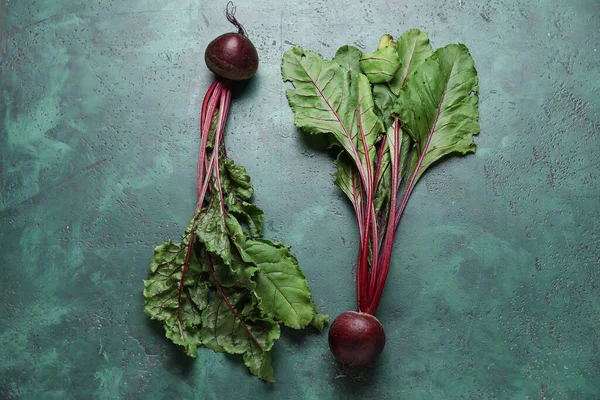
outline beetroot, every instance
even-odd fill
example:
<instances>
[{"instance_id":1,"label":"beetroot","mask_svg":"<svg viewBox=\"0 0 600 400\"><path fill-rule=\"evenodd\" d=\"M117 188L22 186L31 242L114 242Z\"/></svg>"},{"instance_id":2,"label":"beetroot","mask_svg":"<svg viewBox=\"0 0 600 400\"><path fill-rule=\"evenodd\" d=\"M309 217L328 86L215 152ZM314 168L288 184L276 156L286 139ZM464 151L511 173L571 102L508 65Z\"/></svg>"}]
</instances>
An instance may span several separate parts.
<instances>
[{"instance_id":1,"label":"beetroot","mask_svg":"<svg viewBox=\"0 0 600 400\"><path fill-rule=\"evenodd\" d=\"M250 40L245 36L238 33L226 33L213 40L208 46L205 53L205 62L209 69L216 74L226 79L235 80L245 80L250 78L257 72L259 60L256 49Z\"/></svg>"},{"instance_id":2,"label":"beetroot","mask_svg":"<svg viewBox=\"0 0 600 400\"><path fill-rule=\"evenodd\" d=\"M383 350L386 338L383 326L376 317L370 314L352 311L348 311L339 315L333 322L329 330L329 345L330 349L336 358L345 364L356 367L368 366L374 362Z\"/></svg>"},{"instance_id":3,"label":"beetroot","mask_svg":"<svg viewBox=\"0 0 600 400\"><path fill-rule=\"evenodd\" d=\"M215 38L207 47L205 54L205 61L208 68L214 73L225 79L237 81L251 78L256 72L258 68L259 60L257 51L253 43L249 40L243 27L235 17L235 8L229 3L227 7L226 14L228 21L238 28L238 33L226 33Z\"/></svg>"}]
</instances>

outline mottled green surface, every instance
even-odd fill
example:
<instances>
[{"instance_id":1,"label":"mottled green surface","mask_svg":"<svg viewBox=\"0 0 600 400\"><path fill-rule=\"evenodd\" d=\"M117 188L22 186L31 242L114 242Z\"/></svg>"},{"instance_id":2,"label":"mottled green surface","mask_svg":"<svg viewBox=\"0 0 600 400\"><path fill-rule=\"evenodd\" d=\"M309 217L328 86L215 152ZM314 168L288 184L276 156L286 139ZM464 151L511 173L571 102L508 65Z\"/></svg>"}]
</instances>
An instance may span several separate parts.
<instances>
[{"instance_id":1,"label":"mottled green surface","mask_svg":"<svg viewBox=\"0 0 600 400\"><path fill-rule=\"evenodd\" d=\"M266 211L265 236L292 245L322 310L333 315L354 307L353 265L358 237L350 207L332 182L333 162L319 142L302 137L294 127L278 69L282 53L296 43L331 57L339 46L349 43L372 52L383 32L395 35L414 26L430 34L434 48L459 40L469 46L481 78L481 130L477 155L446 161L431 170L417 186L399 230L392 268L378 316L386 326L389 342L374 370L357 377L342 377L327 349L326 336L285 330L272 355L278 383L270 386L251 377L239 359L203 350L195 361L187 359L142 312L142 283L154 246L180 234L194 207L194 180L199 106L211 78L202 61L204 47L215 35L231 30L221 12L225 2L198 0L1 0L0 11L0 243L2 249L0 307L0 399L136 399L193 398L312 399L345 398L386 399L597 399L600 395L600 67L600 3L596 0L551 1L463 1L351 2L312 0L293 3L238 1L239 14L262 56L260 72L233 104L227 134L230 155L249 170L255 183L257 204Z\"/></svg>"}]
</instances>

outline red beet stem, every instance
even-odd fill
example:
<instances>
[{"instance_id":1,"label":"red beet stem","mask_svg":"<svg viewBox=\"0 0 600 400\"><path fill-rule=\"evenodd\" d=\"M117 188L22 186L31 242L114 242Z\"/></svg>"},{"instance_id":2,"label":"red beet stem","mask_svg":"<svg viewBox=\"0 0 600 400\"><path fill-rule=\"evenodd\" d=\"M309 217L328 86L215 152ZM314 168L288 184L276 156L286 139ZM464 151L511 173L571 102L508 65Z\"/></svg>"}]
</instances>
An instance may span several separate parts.
<instances>
[{"instance_id":1,"label":"red beet stem","mask_svg":"<svg viewBox=\"0 0 600 400\"><path fill-rule=\"evenodd\" d=\"M214 104L221 100L221 105L215 133L215 142L218 137L222 136L226 121L231 97L231 81L224 81L217 95L213 96ZM218 159L218 148L215 144L207 169L203 177L199 176L198 186L199 186L198 194L197 211L202 208L207 189L209 184L212 173L215 167L215 163ZM214 110L209 104L207 117L203 128L201 146L205 150L200 153L199 165L202 163L205 156L206 144L210 131L211 122L214 116ZM221 95L226 100L223 102Z\"/></svg>"},{"instance_id":2,"label":"red beet stem","mask_svg":"<svg viewBox=\"0 0 600 400\"><path fill-rule=\"evenodd\" d=\"M394 144L393 163L394 167L392 173L392 194L390 208L390 212L384 245L381 258L377 264L373 264L371 279L371 286L373 290L370 303L366 310L369 313L374 313L378 306L385 284L389 270L393 248L393 244L396 227L395 220L397 197L397 190L399 178L399 121L397 115L394 124L394 133L395 137Z\"/></svg>"},{"instance_id":3,"label":"red beet stem","mask_svg":"<svg viewBox=\"0 0 600 400\"><path fill-rule=\"evenodd\" d=\"M217 80L212 83L207 92L203 101L202 109L200 119L200 125L201 139L198 163L198 187L196 213L200 211L203 205L205 196L210 183L213 170L217 164L216 169L218 175L218 160L219 144L222 138L231 98L231 83L228 81L223 82ZM181 297L183 292L185 279L189 268L189 261L193 248L195 238L194 227L192 227L190 234L185 258L182 268L182 275L179 283L178 296L178 306L177 313L180 330L183 339L185 340L184 332L181 321ZM212 155L210 162L206 163L205 157L207 144L210 133L210 129L218 104L220 102L218 118ZM221 194L221 203L223 202Z\"/></svg>"},{"instance_id":4,"label":"red beet stem","mask_svg":"<svg viewBox=\"0 0 600 400\"><path fill-rule=\"evenodd\" d=\"M231 91L227 88L224 92L221 98L219 119L215 136L215 141L213 149L214 161L214 169L217 189L220 202L220 206L221 216L223 219L224 226L227 226L225 205L220 175L219 158L219 154L222 142L224 142L223 137L223 133L231 97Z\"/></svg>"},{"instance_id":5,"label":"red beet stem","mask_svg":"<svg viewBox=\"0 0 600 400\"><path fill-rule=\"evenodd\" d=\"M375 185L373 179L373 173L371 163L367 161L365 178L362 185L363 192L367 192L367 202L364 211L366 214L366 219L361 243L362 247L360 254L361 257L358 262L357 273L357 278L358 292L360 296L358 301L360 311L364 309L368 306L368 272L369 239L372 231L373 238L377 237L377 229L376 225L371 222L376 222L374 213L373 204L374 189ZM368 156L368 146L365 133L362 124L362 119L359 117L359 128L364 154ZM377 252L372 250L371 255L373 262L377 256ZM360 163L360 158L357 159Z\"/></svg>"},{"instance_id":6,"label":"red beet stem","mask_svg":"<svg viewBox=\"0 0 600 400\"><path fill-rule=\"evenodd\" d=\"M374 179L374 184L378 186L380 176L383 172L381 170L381 161L383 157L385 151L387 140L387 136L383 136L381 141L377 159L378 160ZM369 288L368 293L369 299L373 299L372 298L375 291L376 275L377 268L371 268L371 272L369 280ZM381 235L374 239L372 243L372 247L375 251L382 247L382 243L385 236L385 234L381 234ZM376 221L377 226L383 226L383 223L385 215L385 211L380 213L379 220ZM381 254L381 257L385 257L385 254ZM379 260L379 257L375 257L375 259Z\"/></svg>"},{"instance_id":7,"label":"red beet stem","mask_svg":"<svg viewBox=\"0 0 600 400\"><path fill-rule=\"evenodd\" d=\"M231 99L231 82L226 81L220 95L219 116L215 133L215 138L210 165L211 171L207 173L202 190L205 194L207 184L211 180L212 170L214 169L223 217L225 217L224 202L220 177L219 160L218 154L222 145L224 142L223 135ZM225 292L215 274L214 267L211 256L207 253L207 260L212 277L215 281L215 285L227 306L236 319L240 321L244 329L252 341L264 352L264 348L249 329L247 325L239 315L235 308L231 304Z\"/></svg>"},{"instance_id":8,"label":"red beet stem","mask_svg":"<svg viewBox=\"0 0 600 400\"><path fill-rule=\"evenodd\" d=\"M204 173L206 150L207 143L214 114L222 92L222 83L216 79L210 87L204 99L201 114L201 124L200 128L201 140L198 159L198 167L197 175L198 187L197 196L198 200L197 207L197 211L201 209L203 200L202 189L203 183L205 178ZM208 171L206 175L210 175Z\"/></svg>"}]
</instances>

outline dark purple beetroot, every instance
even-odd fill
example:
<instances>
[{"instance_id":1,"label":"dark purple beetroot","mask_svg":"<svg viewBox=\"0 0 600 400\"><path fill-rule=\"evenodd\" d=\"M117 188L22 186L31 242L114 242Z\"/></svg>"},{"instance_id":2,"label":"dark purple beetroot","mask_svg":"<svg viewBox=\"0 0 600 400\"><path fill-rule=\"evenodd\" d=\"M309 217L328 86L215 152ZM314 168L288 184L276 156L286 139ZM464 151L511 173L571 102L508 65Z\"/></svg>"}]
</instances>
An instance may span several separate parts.
<instances>
[{"instance_id":1,"label":"dark purple beetroot","mask_svg":"<svg viewBox=\"0 0 600 400\"><path fill-rule=\"evenodd\" d=\"M238 33L227 33L220 36L213 40L208 46L205 53L205 62L209 69L216 74L226 79L239 81L251 78L256 72L258 67L259 61L258 55L255 47L245 34L242 27Z\"/></svg>"},{"instance_id":2,"label":"dark purple beetroot","mask_svg":"<svg viewBox=\"0 0 600 400\"><path fill-rule=\"evenodd\" d=\"M370 314L352 311L348 311L341 314L334 320L329 330L329 347L336 358L347 365L358 367L371 365L378 357L382 351L385 345L386 338L383 326L376 317Z\"/></svg>"}]
</instances>

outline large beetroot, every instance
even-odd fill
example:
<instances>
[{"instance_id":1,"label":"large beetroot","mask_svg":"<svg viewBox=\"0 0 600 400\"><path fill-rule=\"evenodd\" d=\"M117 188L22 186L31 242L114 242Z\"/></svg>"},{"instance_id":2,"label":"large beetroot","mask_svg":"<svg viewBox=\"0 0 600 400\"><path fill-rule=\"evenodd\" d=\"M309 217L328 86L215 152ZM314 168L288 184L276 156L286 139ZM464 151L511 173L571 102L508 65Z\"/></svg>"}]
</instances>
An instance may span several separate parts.
<instances>
[{"instance_id":1,"label":"large beetroot","mask_svg":"<svg viewBox=\"0 0 600 400\"><path fill-rule=\"evenodd\" d=\"M395 41L388 35L383 36L376 51L367 55L352 46L341 47L331 62L311 51L296 46L284 54L282 64L283 79L292 83L294 88L287 90L288 102L295 113L295 125L310 133L328 134L340 149L336 162L335 182L350 199L357 218L359 241L356 269L356 292L358 312L345 312L335 319L329 330L329 345L334 355L344 363L354 366L364 366L374 362L383 349L385 338L383 327L373 315L378 308L390 267L395 233L414 187L427 168L441 158L452 153L466 154L476 151L472 136L479 132L478 113L478 80L473 61L466 46L452 44L433 52L427 36L421 31L414 29L406 32Z\"/></svg>"}]
</instances>

